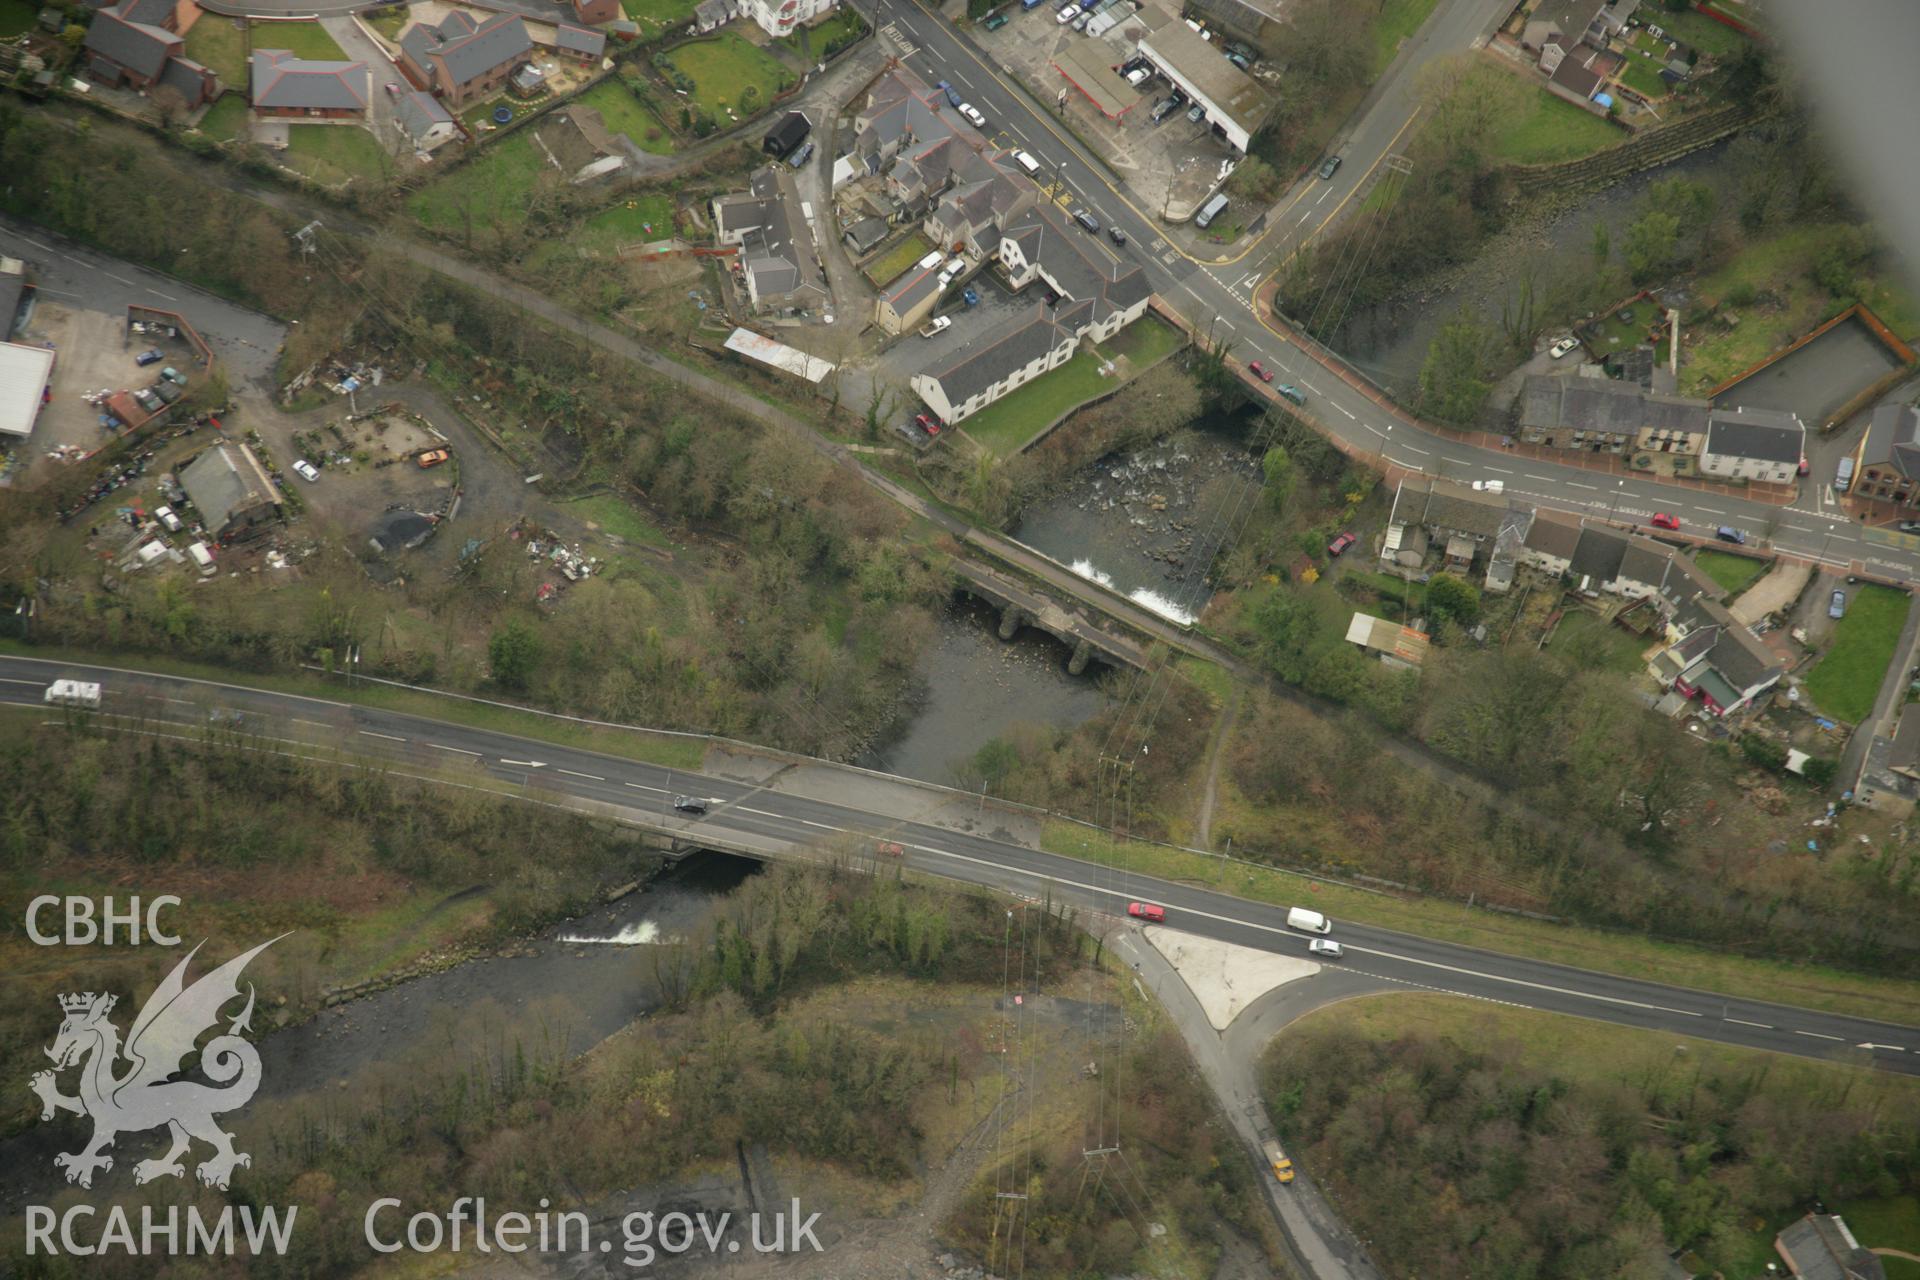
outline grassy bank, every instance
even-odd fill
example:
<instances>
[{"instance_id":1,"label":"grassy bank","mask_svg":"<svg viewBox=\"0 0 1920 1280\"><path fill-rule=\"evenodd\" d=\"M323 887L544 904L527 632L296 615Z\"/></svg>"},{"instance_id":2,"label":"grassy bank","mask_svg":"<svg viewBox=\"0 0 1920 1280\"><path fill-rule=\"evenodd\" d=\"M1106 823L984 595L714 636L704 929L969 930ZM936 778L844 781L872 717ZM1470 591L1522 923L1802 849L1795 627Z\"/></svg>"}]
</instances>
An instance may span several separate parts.
<instances>
[{"instance_id":1,"label":"grassy bank","mask_svg":"<svg viewBox=\"0 0 1920 1280\"><path fill-rule=\"evenodd\" d=\"M1920 1020L1920 982L1876 977L1813 966L1790 965L1712 952L1694 947L1475 910L1463 904L1427 898L1402 898L1324 883L1276 869L1175 849L1119 841L1107 834L1067 822L1049 822L1040 842L1047 851L1275 905L1308 904L1331 915L1489 950L1640 979L1912 1025Z\"/></svg>"}]
</instances>

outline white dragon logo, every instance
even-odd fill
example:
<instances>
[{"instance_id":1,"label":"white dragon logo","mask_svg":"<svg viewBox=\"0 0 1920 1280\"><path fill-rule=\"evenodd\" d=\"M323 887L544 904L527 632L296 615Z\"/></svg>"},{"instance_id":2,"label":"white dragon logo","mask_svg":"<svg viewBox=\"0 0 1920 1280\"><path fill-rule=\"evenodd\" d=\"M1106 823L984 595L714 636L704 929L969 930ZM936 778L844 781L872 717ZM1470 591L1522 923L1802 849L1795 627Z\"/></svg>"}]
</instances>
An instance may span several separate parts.
<instances>
[{"instance_id":1,"label":"white dragon logo","mask_svg":"<svg viewBox=\"0 0 1920 1280\"><path fill-rule=\"evenodd\" d=\"M198 946L159 984L134 1021L123 1049L109 1015L118 997L88 992L60 996L64 1018L54 1045L45 1051L55 1066L33 1075L29 1087L41 1098L43 1122L62 1110L92 1117L95 1127L91 1142L80 1152L54 1156L69 1182L90 1188L95 1171L112 1169L113 1157L104 1153L120 1133L167 1127L173 1143L165 1155L135 1165L136 1184L164 1176L184 1177L181 1159L195 1138L215 1148L215 1154L197 1165L200 1182L226 1190L233 1168L250 1164L250 1156L234 1150L232 1136L215 1124L214 1116L239 1109L253 1097L262 1076L258 1050L238 1033L249 1028L255 997L249 983L245 1008L200 1051L200 1071L221 1088L193 1080L174 1080L201 1034L220 1020L220 1008L239 996L238 979L247 964L278 937L233 959L188 986L183 978ZM57 1073L83 1063L77 1097L58 1093ZM123 1055L132 1067L116 1078L114 1068Z\"/></svg>"}]
</instances>

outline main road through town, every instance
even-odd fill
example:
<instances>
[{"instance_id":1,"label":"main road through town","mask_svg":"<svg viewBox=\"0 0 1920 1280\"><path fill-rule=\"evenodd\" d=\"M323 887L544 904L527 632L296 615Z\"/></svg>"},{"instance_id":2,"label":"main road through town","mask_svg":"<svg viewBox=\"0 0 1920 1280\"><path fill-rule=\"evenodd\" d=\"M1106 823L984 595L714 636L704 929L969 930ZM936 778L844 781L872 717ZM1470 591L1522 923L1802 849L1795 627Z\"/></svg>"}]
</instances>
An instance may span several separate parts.
<instances>
[{"instance_id":1,"label":"main road through town","mask_svg":"<svg viewBox=\"0 0 1920 1280\"><path fill-rule=\"evenodd\" d=\"M1253 252L1226 264L1198 258L1165 237L1152 213L1137 206L1127 188L1051 111L940 16L912 0L875 0L875 25L916 74L950 82L991 120L996 133L1035 157L1043 168L1042 183L1064 187L1070 207L1085 207L1130 238L1124 252L1143 265L1158 295L1201 332L1228 343L1235 361L1256 360L1307 394L1306 413L1330 436L1398 467L1452 480L1501 480L1508 497L1551 508L1639 525L1659 511L1679 517L1687 534L1709 538L1723 525L1741 529L1754 541L1768 540L1773 551L1898 581L1920 577L1920 537L1855 525L1823 489L1817 504L1786 508L1721 491L1679 487L1650 479L1616 476L1485 447L1423 424L1339 372L1343 363L1332 353L1311 354L1273 323L1256 301L1259 284L1286 256L1361 204L1360 194L1382 177L1419 113L1409 74L1420 60L1470 48L1500 5L1486 0L1444 0L1345 135L1343 165L1331 183L1304 177L1283 203L1275 226Z\"/></svg>"},{"instance_id":2,"label":"main road through town","mask_svg":"<svg viewBox=\"0 0 1920 1280\"><path fill-rule=\"evenodd\" d=\"M909 868L1123 918L1128 900L1151 900L1167 907L1168 927L1272 952L1304 955L1307 937L1286 926L1286 909L1055 855L984 834L923 822L896 813L901 788L923 785L849 769L835 789L848 799L832 802L719 776L635 761L512 734L321 698L36 657L0 656L0 702L36 705L56 677L100 682L108 723L124 731L201 738L216 707L243 713L234 742L258 749L376 764L436 781L516 788L547 802L581 807L668 834L687 845L797 853L844 834L900 842ZM1715 994L1525 958L1339 920L1333 935L1345 947L1347 969L1399 983L1628 1026L1815 1058L1854 1060L1900 1073L1920 1074L1920 1028ZM678 812L670 802L677 793L704 797L710 808L701 815ZM928 788L923 813L952 798L942 789ZM70 714L47 706L49 720Z\"/></svg>"}]
</instances>

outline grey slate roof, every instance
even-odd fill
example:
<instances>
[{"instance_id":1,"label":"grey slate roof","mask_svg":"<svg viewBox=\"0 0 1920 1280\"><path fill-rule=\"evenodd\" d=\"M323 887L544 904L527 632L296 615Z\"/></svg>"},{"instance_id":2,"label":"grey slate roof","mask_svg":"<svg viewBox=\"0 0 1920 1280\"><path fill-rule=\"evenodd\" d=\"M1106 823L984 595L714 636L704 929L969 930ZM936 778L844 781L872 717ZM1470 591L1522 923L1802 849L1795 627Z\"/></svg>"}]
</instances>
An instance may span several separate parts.
<instances>
[{"instance_id":1,"label":"grey slate roof","mask_svg":"<svg viewBox=\"0 0 1920 1280\"><path fill-rule=\"evenodd\" d=\"M146 78L158 78L171 52L184 46L181 38L158 27L126 21L113 10L104 10L97 14L88 29L83 46L91 52Z\"/></svg>"},{"instance_id":2,"label":"grey slate roof","mask_svg":"<svg viewBox=\"0 0 1920 1280\"><path fill-rule=\"evenodd\" d=\"M1864 466L1890 465L1902 476L1909 478L1920 476L1920 410L1913 406L1888 404L1878 407L1871 417L1865 439L1861 460Z\"/></svg>"},{"instance_id":3,"label":"grey slate roof","mask_svg":"<svg viewBox=\"0 0 1920 1280\"><path fill-rule=\"evenodd\" d=\"M1809 1215L1785 1228L1776 1238L1777 1245L1789 1255L1798 1280L1884 1280L1885 1270L1879 1258L1853 1240L1839 1215Z\"/></svg>"},{"instance_id":4,"label":"grey slate roof","mask_svg":"<svg viewBox=\"0 0 1920 1280\"><path fill-rule=\"evenodd\" d=\"M207 85L208 79L214 79L211 72L200 64L179 56L173 56L167 60L160 77L160 83L177 91L190 103L196 103L218 90L208 90Z\"/></svg>"},{"instance_id":5,"label":"grey slate roof","mask_svg":"<svg viewBox=\"0 0 1920 1280\"><path fill-rule=\"evenodd\" d=\"M265 504L277 503L278 495L273 483L245 446L230 443L216 445L204 451L180 470L179 483L200 513L207 527L217 532L226 526L234 516Z\"/></svg>"},{"instance_id":6,"label":"grey slate roof","mask_svg":"<svg viewBox=\"0 0 1920 1280\"><path fill-rule=\"evenodd\" d=\"M925 375L939 382L950 404L959 405L1005 379L1010 374L1064 344L1077 341L1073 330L1056 320L1045 303L1038 303L987 331L960 348L943 368L931 370Z\"/></svg>"},{"instance_id":7,"label":"grey slate roof","mask_svg":"<svg viewBox=\"0 0 1920 1280\"><path fill-rule=\"evenodd\" d=\"M1791 413L1764 409L1738 409L1715 408L1708 413L1705 452L1721 456L1735 456L1780 463L1797 464L1803 454L1805 430L1799 419Z\"/></svg>"},{"instance_id":8,"label":"grey slate roof","mask_svg":"<svg viewBox=\"0 0 1920 1280\"><path fill-rule=\"evenodd\" d=\"M1592 526L1582 528L1580 539L1570 563L1569 572L1576 577L1590 576L1596 585L1612 582L1617 579L1629 545L1627 537L1614 530Z\"/></svg>"},{"instance_id":9,"label":"grey slate roof","mask_svg":"<svg viewBox=\"0 0 1920 1280\"><path fill-rule=\"evenodd\" d=\"M605 52L606 36L601 32L560 23L556 29L555 44L557 48L598 58Z\"/></svg>"},{"instance_id":10,"label":"grey slate roof","mask_svg":"<svg viewBox=\"0 0 1920 1280\"><path fill-rule=\"evenodd\" d=\"M288 50L255 49L251 61L251 99L255 106L279 109L364 110L369 103L370 73L363 61L314 61L298 59Z\"/></svg>"},{"instance_id":11,"label":"grey slate roof","mask_svg":"<svg viewBox=\"0 0 1920 1280\"><path fill-rule=\"evenodd\" d=\"M1523 539L1528 549L1558 560L1570 561L1579 543L1581 529L1578 520L1548 511L1540 511Z\"/></svg>"},{"instance_id":12,"label":"grey slate roof","mask_svg":"<svg viewBox=\"0 0 1920 1280\"><path fill-rule=\"evenodd\" d=\"M1398 524L1416 524L1446 531L1463 533L1490 539L1498 533L1508 508L1505 500L1482 498L1468 487L1441 480L1403 480L1396 495L1391 521Z\"/></svg>"},{"instance_id":13,"label":"grey slate roof","mask_svg":"<svg viewBox=\"0 0 1920 1280\"><path fill-rule=\"evenodd\" d=\"M115 7L115 12L127 21L159 27L176 16L176 0L124 0Z\"/></svg>"},{"instance_id":14,"label":"grey slate roof","mask_svg":"<svg viewBox=\"0 0 1920 1280\"><path fill-rule=\"evenodd\" d=\"M1023 254L1068 299L1094 302L1094 321L1102 321L1115 311L1125 311L1150 296L1152 289L1139 265L1125 260L1109 261L1092 249L1089 233L1068 223L1065 216L1051 202L1040 202L1018 215L1007 227L1006 238L1014 240Z\"/></svg>"},{"instance_id":15,"label":"grey slate roof","mask_svg":"<svg viewBox=\"0 0 1920 1280\"><path fill-rule=\"evenodd\" d=\"M418 22L404 33L400 43L411 59L424 69L433 67L435 55L445 63L446 72L455 84L467 84L531 53L534 45L523 21L515 15L497 14L477 25L464 11L454 11L436 27Z\"/></svg>"},{"instance_id":16,"label":"grey slate roof","mask_svg":"<svg viewBox=\"0 0 1920 1280\"><path fill-rule=\"evenodd\" d=\"M1520 424L1527 429L1552 430L1565 427L1631 435L1643 427L1698 432L1705 428L1708 405L1703 401L1652 393L1633 385L1602 378L1532 375L1525 380L1521 403Z\"/></svg>"},{"instance_id":17,"label":"grey slate roof","mask_svg":"<svg viewBox=\"0 0 1920 1280\"><path fill-rule=\"evenodd\" d=\"M403 95L395 105L395 115L404 131L417 143L425 140L426 136L435 124L452 124L452 118L441 103L430 94L422 91L415 91Z\"/></svg>"},{"instance_id":18,"label":"grey slate roof","mask_svg":"<svg viewBox=\"0 0 1920 1280\"><path fill-rule=\"evenodd\" d=\"M939 291L938 275L941 269L937 266L914 270L900 280L887 296L889 304L896 315L905 316L915 309L925 299Z\"/></svg>"}]
</instances>

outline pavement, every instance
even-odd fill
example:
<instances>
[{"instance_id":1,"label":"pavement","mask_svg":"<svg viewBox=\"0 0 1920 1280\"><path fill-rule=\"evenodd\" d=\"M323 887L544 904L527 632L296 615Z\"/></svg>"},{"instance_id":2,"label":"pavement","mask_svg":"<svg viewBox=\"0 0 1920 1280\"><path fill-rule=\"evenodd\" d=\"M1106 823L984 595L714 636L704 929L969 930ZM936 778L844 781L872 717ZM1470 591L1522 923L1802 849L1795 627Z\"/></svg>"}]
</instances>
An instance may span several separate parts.
<instances>
[{"instance_id":1,"label":"pavement","mask_svg":"<svg viewBox=\"0 0 1920 1280\"><path fill-rule=\"evenodd\" d=\"M1142 265L1163 303L1230 345L1234 362L1257 359L1310 397L1302 415L1347 451L1385 470L1458 479L1503 479L1509 496L1538 506L1639 525L1659 510L1679 516L1686 534L1705 540L1722 524L1773 532L1770 551L1903 583L1920 575L1920 537L1858 527L1835 505L1785 509L1723 486L1679 485L1637 475L1608 475L1556 458L1500 448L1496 438L1447 431L1419 421L1390 400L1336 354L1295 333L1273 318L1273 271L1297 247L1334 224L1382 169L1416 119L1418 67L1481 43L1509 6L1492 0L1453 0L1442 5L1397 57L1339 143L1344 164L1331 183L1305 179L1295 187L1262 237L1229 261L1199 260L1173 241L1112 172L1021 86L988 62L970 42L911 0L876 0L875 28L898 31L914 50L905 61L918 74L951 81L1107 225L1118 225L1130 236L1129 254ZM1248 378L1248 391L1279 405L1272 388Z\"/></svg>"},{"instance_id":2,"label":"pavement","mask_svg":"<svg viewBox=\"0 0 1920 1280\"><path fill-rule=\"evenodd\" d=\"M98 681L104 687L107 723L131 730L198 736L212 707L242 711L242 745L357 765L373 764L430 781L492 789L520 787L529 800L605 816L671 837L685 845L769 857L810 857L822 840L883 838L904 844L906 866L931 874L1112 914L1122 914L1129 899L1148 899L1167 906L1170 924L1192 933L1278 955L1299 956L1306 937L1286 926L1286 908L1139 874L1115 872L1015 842L1000 815L1028 811L975 799L980 817L972 831L925 820L930 809L946 809L964 792L856 769L844 770L843 799L822 799L815 790L788 792L713 772L678 770L491 730L320 698L40 657L0 656L0 701L37 706L47 685L56 677ZM1334 933L1346 951L1343 971L1391 982L1803 1057L1867 1059L1884 1070L1920 1076L1920 1028L1715 994L1479 949L1339 920ZM696 816L672 810L670 796L691 793L712 797L709 812ZM808 761L813 770L839 770L828 762Z\"/></svg>"}]
</instances>

